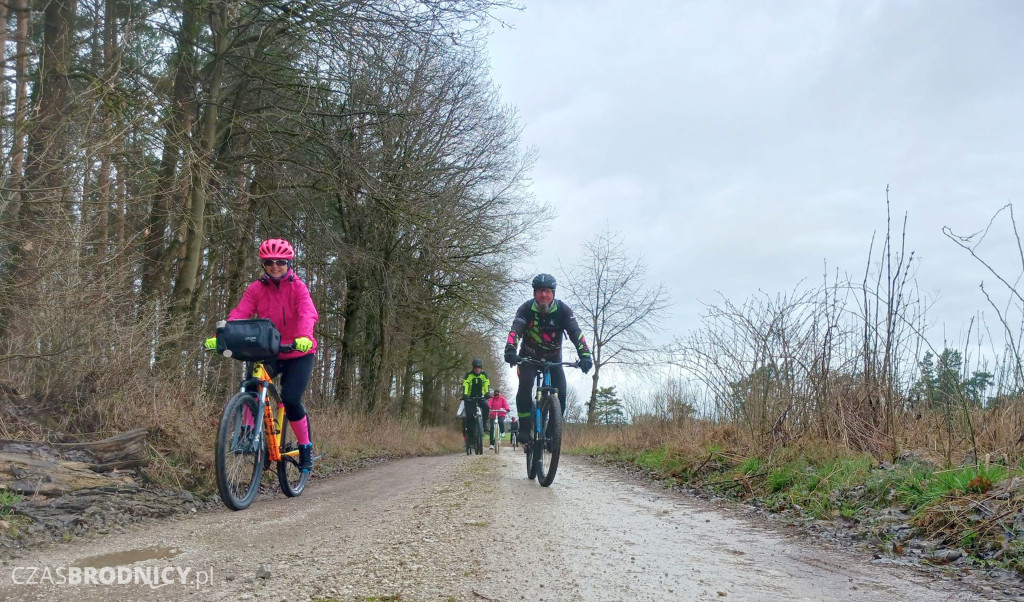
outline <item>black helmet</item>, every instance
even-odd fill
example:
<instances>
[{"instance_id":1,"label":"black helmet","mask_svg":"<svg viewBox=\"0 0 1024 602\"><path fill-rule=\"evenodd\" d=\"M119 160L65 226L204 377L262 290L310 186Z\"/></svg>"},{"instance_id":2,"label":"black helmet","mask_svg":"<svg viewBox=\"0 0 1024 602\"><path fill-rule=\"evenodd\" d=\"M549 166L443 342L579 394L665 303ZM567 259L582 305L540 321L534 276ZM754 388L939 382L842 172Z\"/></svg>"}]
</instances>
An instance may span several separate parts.
<instances>
[{"instance_id":1,"label":"black helmet","mask_svg":"<svg viewBox=\"0 0 1024 602\"><path fill-rule=\"evenodd\" d=\"M551 274L541 273L534 278L532 282L533 289L544 288L550 288L553 292L556 288L556 279Z\"/></svg>"},{"instance_id":2,"label":"black helmet","mask_svg":"<svg viewBox=\"0 0 1024 602\"><path fill-rule=\"evenodd\" d=\"M474 368L478 367L482 368L483 363L481 359L479 358L474 358L472 362L472 367Z\"/></svg>"}]
</instances>

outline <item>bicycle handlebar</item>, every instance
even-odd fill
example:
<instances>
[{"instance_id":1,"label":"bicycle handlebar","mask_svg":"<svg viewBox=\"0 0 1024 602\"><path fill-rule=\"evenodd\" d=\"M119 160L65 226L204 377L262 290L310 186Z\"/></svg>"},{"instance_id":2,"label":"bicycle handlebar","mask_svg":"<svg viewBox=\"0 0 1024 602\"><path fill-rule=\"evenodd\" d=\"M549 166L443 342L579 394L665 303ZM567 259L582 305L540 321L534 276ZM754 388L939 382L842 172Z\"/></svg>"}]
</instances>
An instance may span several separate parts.
<instances>
[{"instance_id":1,"label":"bicycle handlebar","mask_svg":"<svg viewBox=\"0 0 1024 602\"><path fill-rule=\"evenodd\" d=\"M519 357L517 364L539 367L545 370L552 367L559 366L563 366L579 368L579 361L573 362L550 362L541 359L527 358Z\"/></svg>"},{"instance_id":2,"label":"bicycle handlebar","mask_svg":"<svg viewBox=\"0 0 1024 602\"><path fill-rule=\"evenodd\" d=\"M290 345L279 345L279 353L288 353L292 352L296 350L294 344ZM218 351L215 349L208 349L204 347L204 352L212 352L216 353Z\"/></svg>"}]
</instances>

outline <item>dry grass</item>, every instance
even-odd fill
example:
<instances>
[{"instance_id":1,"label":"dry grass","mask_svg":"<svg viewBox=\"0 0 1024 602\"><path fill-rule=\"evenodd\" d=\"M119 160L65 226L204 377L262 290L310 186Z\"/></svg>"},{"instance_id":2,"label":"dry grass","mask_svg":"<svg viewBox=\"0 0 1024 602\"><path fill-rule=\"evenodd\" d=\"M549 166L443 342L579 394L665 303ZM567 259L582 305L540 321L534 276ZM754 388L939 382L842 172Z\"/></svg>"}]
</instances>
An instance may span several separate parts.
<instances>
[{"instance_id":1,"label":"dry grass","mask_svg":"<svg viewBox=\"0 0 1024 602\"><path fill-rule=\"evenodd\" d=\"M147 428L151 460L145 471L148 478L162 484L204 493L212 491L215 436L226 396L206 394L196 383L183 379L170 382L143 370L134 371L125 366L117 371L118 381L108 380L110 387L69 403L56 398L27 397L16 401L0 396L0 415L20 417L17 438L28 440L56 439L62 433L72 433L78 438L97 439L135 428ZM383 414L364 415L342 411L334 407L313 405L309 410L317 454L325 454L320 463L326 471L367 459L386 457L391 458L452 452L462 448L461 433L454 427L421 427L412 421ZM10 419L4 431L12 431Z\"/></svg>"},{"instance_id":2,"label":"dry grass","mask_svg":"<svg viewBox=\"0 0 1024 602\"><path fill-rule=\"evenodd\" d=\"M316 408L311 410L314 439L328 457L341 462L372 457L395 457L414 456L459 451L462 446L461 433L454 428L436 427L422 427L410 420L401 420L389 415L381 414L364 415L359 413L347 413L334 408Z\"/></svg>"},{"instance_id":3,"label":"dry grass","mask_svg":"<svg viewBox=\"0 0 1024 602\"><path fill-rule=\"evenodd\" d=\"M938 413L927 412L903 413L898 417L895 438L876 434L879 444L866 447L858 443L864 438L822 438L807 428L802 434L774 440L754 433L742 423L722 422L718 423L702 420L663 421L651 419L635 424L616 426L598 426L566 425L566 447L579 453L636 452L664 447L673 453L696 457L713 448L731 455L769 457L781 450L798 450L812 459L834 459L837 455L867 453L880 461L890 461L907 450L938 465L959 465L977 460L1017 464L1024 458L1024 399L1000 407L986 410L974 409L969 412L970 425L961 413L951 417ZM972 443L971 426L974 434Z\"/></svg>"},{"instance_id":4,"label":"dry grass","mask_svg":"<svg viewBox=\"0 0 1024 602\"><path fill-rule=\"evenodd\" d=\"M413 422L386 415L366 415L345 412L331 407L311 407L309 411L316 454L324 454L320 465L328 471L371 458L394 458L452 452L462 448L461 434L454 429L438 427L422 428ZM210 488L213 475L215 435L223 402L207 400L191 401L182 399L180 403L167 405L153 404L138 406L141 411L126 421L149 428L153 442L154 462L149 471L155 479L194 490L204 491Z\"/></svg>"}]
</instances>

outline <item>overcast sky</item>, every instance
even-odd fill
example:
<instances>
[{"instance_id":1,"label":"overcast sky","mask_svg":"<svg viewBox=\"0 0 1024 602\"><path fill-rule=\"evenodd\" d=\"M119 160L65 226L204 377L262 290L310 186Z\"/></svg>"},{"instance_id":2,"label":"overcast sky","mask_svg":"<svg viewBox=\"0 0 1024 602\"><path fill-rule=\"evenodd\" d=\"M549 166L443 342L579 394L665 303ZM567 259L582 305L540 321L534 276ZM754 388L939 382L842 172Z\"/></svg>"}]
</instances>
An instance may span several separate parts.
<instances>
[{"instance_id":1,"label":"overcast sky","mask_svg":"<svg viewBox=\"0 0 1024 602\"><path fill-rule=\"evenodd\" d=\"M972 316L986 305L977 285L988 278L980 266L941 234L945 224L960 232L980 230L1003 204L1022 201L1024 176L1024 1L864 1L739 2L527 0L526 11L499 13L512 29L497 28L488 42L493 77L505 101L518 108L524 129L524 143L540 151L531 191L558 210L533 269L558 273L558 263L571 264L582 241L607 228L621 232L628 247L647 258L650 280L668 285L674 304L664 336L682 335L698 327L703 302L716 302L719 292L737 302L757 293L790 291L802 280L820 283L824 263L848 273L863 273L872 233L885 230L885 188L888 183L895 219L909 213L907 246L920 260L916 282L935 302L931 312L933 344L940 345L943 335L955 342ZM1008 229L982 249L1008 263L1016 250Z\"/></svg>"}]
</instances>

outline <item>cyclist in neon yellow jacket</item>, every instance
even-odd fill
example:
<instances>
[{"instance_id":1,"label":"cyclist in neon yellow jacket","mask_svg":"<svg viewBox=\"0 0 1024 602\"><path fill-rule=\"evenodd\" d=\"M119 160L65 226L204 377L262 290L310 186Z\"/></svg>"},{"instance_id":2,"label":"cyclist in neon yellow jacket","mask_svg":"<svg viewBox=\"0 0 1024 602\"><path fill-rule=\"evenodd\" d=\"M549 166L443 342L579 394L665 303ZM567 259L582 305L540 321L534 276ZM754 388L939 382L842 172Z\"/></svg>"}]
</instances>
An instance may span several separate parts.
<instances>
[{"instance_id":1,"label":"cyclist in neon yellow jacket","mask_svg":"<svg viewBox=\"0 0 1024 602\"><path fill-rule=\"evenodd\" d=\"M472 363L472 370L466 374L463 383L463 393L462 400L465 406L465 412L463 417L464 437L468 434L468 430L474 419L473 409L474 405L480 409L481 415L485 420L489 413L489 408L484 396L489 392L490 384L487 374L482 369L482 362L481 358L475 358Z\"/></svg>"}]
</instances>

